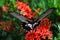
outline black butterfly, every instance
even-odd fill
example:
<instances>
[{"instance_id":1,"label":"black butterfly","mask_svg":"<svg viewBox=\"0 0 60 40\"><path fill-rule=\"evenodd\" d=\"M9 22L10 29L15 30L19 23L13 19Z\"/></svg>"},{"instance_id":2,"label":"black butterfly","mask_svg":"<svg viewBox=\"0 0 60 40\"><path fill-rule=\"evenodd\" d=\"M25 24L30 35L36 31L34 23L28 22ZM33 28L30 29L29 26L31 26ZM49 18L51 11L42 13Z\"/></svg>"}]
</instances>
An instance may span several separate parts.
<instances>
[{"instance_id":1,"label":"black butterfly","mask_svg":"<svg viewBox=\"0 0 60 40\"><path fill-rule=\"evenodd\" d=\"M32 20L30 20L30 23L27 18L21 15L19 15L15 13L9 13L9 15L11 15L15 17L21 21L23 23L22 26L25 30L30 31L32 29L33 29L38 25L39 25L41 20L51 13L56 9L54 8L50 8L52 9L49 9L46 11L41 15L40 16L38 19L38 21Z\"/></svg>"}]
</instances>

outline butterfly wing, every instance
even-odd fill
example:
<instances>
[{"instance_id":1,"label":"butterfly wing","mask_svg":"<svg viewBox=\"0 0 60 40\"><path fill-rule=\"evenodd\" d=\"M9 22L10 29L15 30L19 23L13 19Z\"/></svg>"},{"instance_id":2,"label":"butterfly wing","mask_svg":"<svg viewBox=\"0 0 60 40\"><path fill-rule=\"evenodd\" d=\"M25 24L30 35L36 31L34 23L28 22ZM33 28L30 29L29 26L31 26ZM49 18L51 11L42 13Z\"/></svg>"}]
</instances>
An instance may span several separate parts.
<instances>
[{"instance_id":1,"label":"butterfly wing","mask_svg":"<svg viewBox=\"0 0 60 40\"><path fill-rule=\"evenodd\" d=\"M41 15L40 14L40 18L39 16L37 23L38 22L40 21L48 15L52 13L53 12L55 8L50 8L52 9L49 9L46 11Z\"/></svg>"},{"instance_id":2,"label":"butterfly wing","mask_svg":"<svg viewBox=\"0 0 60 40\"><path fill-rule=\"evenodd\" d=\"M31 29L32 29L32 24L31 24L27 21L28 19L21 15L15 14L17 13L8 13L11 15L15 17L21 21L22 23L23 30L24 29L28 31ZM32 21L31 19L30 21ZM31 26L30 27L30 25L31 25Z\"/></svg>"},{"instance_id":3,"label":"butterfly wing","mask_svg":"<svg viewBox=\"0 0 60 40\"><path fill-rule=\"evenodd\" d=\"M37 22L34 23L33 26L35 29L37 25L39 25L41 20L50 14L56 9L54 8L52 8L47 10L41 15L40 16L37 21Z\"/></svg>"},{"instance_id":4,"label":"butterfly wing","mask_svg":"<svg viewBox=\"0 0 60 40\"><path fill-rule=\"evenodd\" d=\"M16 14L17 13L8 13L11 15L15 17L21 21L21 22L28 23L27 18L24 17L24 16Z\"/></svg>"}]
</instances>

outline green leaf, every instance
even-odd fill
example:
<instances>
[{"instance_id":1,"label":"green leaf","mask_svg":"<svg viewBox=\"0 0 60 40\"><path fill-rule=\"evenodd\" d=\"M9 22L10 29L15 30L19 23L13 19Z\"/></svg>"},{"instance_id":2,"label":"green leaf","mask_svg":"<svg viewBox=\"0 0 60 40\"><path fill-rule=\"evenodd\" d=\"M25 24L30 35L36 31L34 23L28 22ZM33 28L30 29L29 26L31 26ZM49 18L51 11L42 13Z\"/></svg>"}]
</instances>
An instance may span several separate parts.
<instances>
[{"instance_id":1,"label":"green leaf","mask_svg":"<svg viewBox=\"0 0 60 40\"><path fill-rule=\"evenodd\" d=\"M10 4L11 2L14 6L15 4L15 0L10 0Z\"/></svg>"},{"instance_id":2,"label":"green leaf","mask_svg":"<svg viewBox=\"0 0 60 40\"><path fill-rule=\"evenodd\" d=\"M12 40L12 36L10 35L9 34L6 40Z\"/></svg>"},{"instance_id":3,"label":"green leaf","mask_svg":"<svg viewBox=\"0 0 60 40\"><path fill-rule=\"evenodd\" d=\"M53 40L57 40L57 38L55 36Z\"/></svg>"},{"instance_id":4,"label":"green leaf","mask_svg":"<svg viewBox=\"0 0 60 40\"><path fill-rule=\"evenodd\" d=\"M59 9L56 9L56 13L59 17L60 16L60 12Z\"/></svg>"},{"instance_id":5,"label":"green leaf","mask_svg":"<svg viewBox=\"0 0 60 40\"><path fill-rule=\"evenodd\" d=\"M2 26L0 24L0 30L2 30Z\"/></svg>"},{"instance_id":6,"label":"green leaf","mask_svg":"<svg viewBox=\"0 0 60 40\"><path fill-rule=\"evenodd\" d=\"M7 32L2 31L2 37L6 37L7 36Z\"/></svg>"},{"instance_id":7,"label":"green leaf","mask_svg":"<svg viewBox=\"0 0 60 40\"><path fill-rule=\"evenodd\" d=\"M58 0L54 0L54 7L57 8L58 2Z\"/></svg>"},{"instance_id":8,"label":"green leaf","mask_svg":"<svg viewBox=\"0 0 60 40\"><path fill-rule=\"evenodd\" d=\"M44 9L44 7L42 3L39 3L39 7L42 9Z\"/></svg>"},{"instance_id":9,"label":"green leaf","mask_svg":"<svg viewBox=\"0 0 60 40\"><path fill-rule=\"evenodd\" d=\"M60 40L60 29L58 35L57 39Z\"/></svg>"},{"instance_id":10,"label":"green leaf","mask_svg":"<svg viewBox=\"0 0 60 40\"><path fill-rule=\"evenodd\" d=\"M4 4L5 0L0 0L0 6L4 6Z\"/></svg>"}]
</instances>

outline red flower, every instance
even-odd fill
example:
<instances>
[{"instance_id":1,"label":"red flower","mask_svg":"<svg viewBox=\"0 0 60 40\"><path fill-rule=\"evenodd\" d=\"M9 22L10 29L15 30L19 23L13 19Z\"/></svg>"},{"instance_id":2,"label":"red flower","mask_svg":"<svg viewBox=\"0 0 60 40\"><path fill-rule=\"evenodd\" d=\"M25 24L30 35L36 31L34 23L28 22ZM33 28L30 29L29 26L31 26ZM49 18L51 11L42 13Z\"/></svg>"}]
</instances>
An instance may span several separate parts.
<instances>
[{"instance_id":1,"label":"red flower","mask_svg":"<svg viewBox=\"0 0 60 40\"><path fill-rule=\"evenodd\" d=\"M52 33L49 29L51 25L51 24L48 18L44 18L41 22L39 26L37 26L35 30L32 30L26 34L26 40L35 40L33 39L38 40L47 39L46 38L47 36L49 40L50 39L52 38ZM42 38L43 39L41 39L41 38Z\"/></svg>"},{"instance_id":2,"label":"red flower","mask_svg":"<svg viewBox=\"0 0 60 40\"><path fill-rule=\"evenodd\" d=\"M34 17L38 14L36 12L33 12L33 17Z\"/></svg>"},{"instance_id":3,"label":"red flower","mask_svg":"<svg viewBox=\"0 0 60 40\"><path fill-rule=\"evenodd\" d=\"M30 19L33 18L32 12L29 6L21 2L18 2L17 0L16 5L18 6L18 10L21 11L22 11L22 15L25 16Z\"/></svg>"},{"instance_id":4,"label":"red flower","mask_svg":"<svg viewBox=\"0 0 60 40\"><path fill-rule=\"evenodd\" d=\"M4 11L8 10L8 8L6 7L2 7L3 12Z\"/></svg>"},{"instance_id":5,"label":"red flower","mask_svg":"<svg viewBox=\"0 0 60 40\"><path fill-rule=\"evenodd\" d=\"M18 6L18 10L22 12L22 15L27 17L27 18L31 19L36 16L36 12L33 13L29 6L21 2L17 1L16 4ZM40 8L38 8L37 10L39 13L40 9Z\"/></svg>"},{"instance_id":6,"label":"red flower","mask_svg":"<svg viewBox=\"0 0 60 40\"><path fill-rule=\"evenodd\" d=\"M5 25L3 28L3 31L7 31L7 27Z\"/></svg>"},{"instance_id":7,"label":"red flower","mask_svg":"<svg viewBox=\"0 0 60 40\"><path fill-rule=\"evenodd\" d=\"M34 40L35 39L36 40L40 40L40 36L33 30L32 30L26 34L26 40Z\"/></svg>"},{"instance_id":8,"label":"red flower","mask_svg":"<svg viewBox=\"0 0 60 40\"><path fill-rule=\"evenodd\" d=\"M37 11L40 12L40 8L38 8Z\"/></svg>"},{"instance_id":9,"label":"red flower","mask_svg":"<svg viewBox=\"0 0 60 40\"><path fill-rule=\"evenodd\" d=\"M0 22L0 25L4 24L2 23L4 22Z\"/></svg>"},{"instance_id":10,"label":"red flower","mask_svg":"<svg viewBox=\"0 0 60 40\"><path fill-rule=\"evenodd\" d=\"M36 31L38 33L40 33L38 34L42 37L40 38L46 39L47 36L49 40L50 39L52 38L52 32L48 29L44 27L40 26L40 28L37 28Z\"/></svg>"},{"instance_id":11,"label":"red flower","mask_svg":"<svg viewBox=\"0 0 60 40\"><path fill-rule=\"evenodd\" d=\"M40 23L40 26L47 27L45 28L50 28L51 26L51 22L48 18L44 18Z\"/></svg>"},{"instance_id":12,"label":"red flower","mask_svg":"<svg viewBox=\"0 0 60 40\"><path fill-rule=\"evenodd\" d=\"M32 30L26 34L26 40L34 40L34 32Z\"/></svg>"},{"instance_id":13,"label":"red flower","mask_svg":"<svg viewBox=\"0 0 60 40\"><path fill-rule=\"evenodd\" d=\"M40 23L40 25L36 28L36 32L38 32L43 39L47 39L45 38L48 37L48 39L52 38L52 32L49 30L51 26L51 23L48 18L44 18Z\"/></svg>"},{"instance_id":14,"label":"red flower","mask_svg":"<svg viewBox=\"0 0 60 40\"><path fill-rule=\"evenodd\" d=\"M4 22L3 27L3 31L10 32L14 30L14 26L12 25L11 21L7 21L9 22Z\"/></svg>"},{"instance_id":15,"label":"red flower","mask_svg":"<svg viewBox=\"0 0 60 40\"><path fill-rule=\"evenodd\" d=\"M6 2L5 7L3 5L2 9L3 11L7 11L8 9L8 2Z\"/></svg>"}]
</instances>

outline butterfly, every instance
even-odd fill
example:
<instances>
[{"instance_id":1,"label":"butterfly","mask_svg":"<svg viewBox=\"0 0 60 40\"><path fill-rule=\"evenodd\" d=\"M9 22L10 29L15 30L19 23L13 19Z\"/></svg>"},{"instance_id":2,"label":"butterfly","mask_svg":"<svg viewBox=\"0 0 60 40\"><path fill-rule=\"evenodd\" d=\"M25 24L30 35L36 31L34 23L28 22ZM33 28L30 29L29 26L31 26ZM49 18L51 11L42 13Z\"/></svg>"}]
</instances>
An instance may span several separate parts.
<instances>
[{"instance_id":1,"label":"butterfly","mask_svg":"<svg viewBox=\"0 0 60 40\"><path fill-rule=\"evenodd\" d=\"M23 30L24 28L25 30L30 31L31 29L35 29L37 25L39 25L41 20L50 14L55 10L55 8L51 8L49 9L48 9L44 12L43 12L42 16L41 14L37 21L33 20L28 21L28 18L25 17L21 15L19 15L16 13L11 13L10 11L9 15L11 15L16 18L20 20L22 23Z\"/></svg>"}]
</instances>

